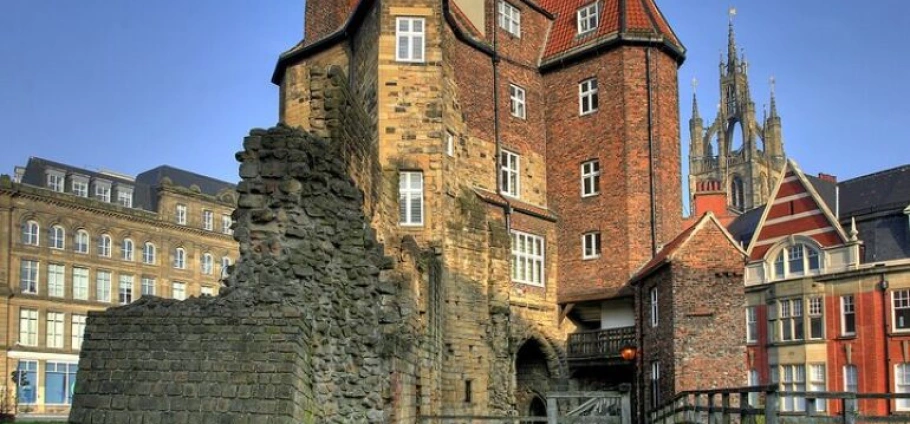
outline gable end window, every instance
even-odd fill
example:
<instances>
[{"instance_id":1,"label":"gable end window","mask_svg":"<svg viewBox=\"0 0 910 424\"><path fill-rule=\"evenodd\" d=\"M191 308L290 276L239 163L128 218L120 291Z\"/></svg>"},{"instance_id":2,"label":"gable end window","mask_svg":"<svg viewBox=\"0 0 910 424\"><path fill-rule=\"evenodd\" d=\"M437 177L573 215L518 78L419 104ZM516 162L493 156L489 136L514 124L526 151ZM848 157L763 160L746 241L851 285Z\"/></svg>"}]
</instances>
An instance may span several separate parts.
<instances>
[{"instance_id":1,"label":"gable end window","mask_svg":"<svg viewBox=\"0 0 910 424\"><path fill-rule=\"evenodd\" d=\"M521 15L520 10L505 1L500 0L499 5L499 26L511 34L517 37L521 37Z\"/></svg>"},{"instance_id":2,"label":"gable end window","mask_svg":"<svg viewBox=\"0 0 910 424\"><path fill-rule=\"evenodd\" d=\"M598 4L596 2L577 10L577 26L579 35L593 31L599 26L599 9Z\"/></svg>"},{"instance_id":3,"label":"gable end window","mask_svg":"<svg viewBox=\"0 0 910 424\"><path fill-rule=\"evenodd\" d=\"M396 60L400 62L406 62L423 63L425 60L424 56L425 50L425 20L422 18L400 17L396 19Z\"/></svg>"},{"instance_id":4,"label":"gable end window","mask_svg":"<svg viewBox=\"0 0 910 424\"><path fill-rule=\"evenodd\" d=\"M773 275L774 279L780 279L797 277L807 275L815 275L820 273L822 267L822 263L820 253L817 249L804 243L796 243L780 250L776 256L773 265Z\"/></svg>"},{"instance_id":5,"label":"gable end window","mask_svg":"<svg viewBox=\"0 0 910 424\"><path fill-rule=\"evenodd\" d=\"M596 78L592 78L579 83L579 111L580 115L586 115L597 111L599 105L597 80Z\"/></svg>"},{"instance_id":6,"label":"gable end window","mask_svg":"<svg viewBox=\"0 0 910 424\"><path fill-rule=\"evenodd\" d=\"M509 87L510 103L510 112L512 116L522 119L526 119L526 93L524 89L511 83Z\"/></svg>"}]
</instances>

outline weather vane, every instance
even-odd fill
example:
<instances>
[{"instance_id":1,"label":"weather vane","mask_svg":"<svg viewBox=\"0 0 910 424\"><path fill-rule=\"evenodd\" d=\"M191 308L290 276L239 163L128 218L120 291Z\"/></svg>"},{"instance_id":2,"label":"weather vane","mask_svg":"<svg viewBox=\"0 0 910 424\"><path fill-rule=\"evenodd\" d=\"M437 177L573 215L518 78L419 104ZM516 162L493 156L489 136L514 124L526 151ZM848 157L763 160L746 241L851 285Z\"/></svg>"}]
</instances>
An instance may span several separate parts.
<instances>
[{"instance_id":1,"label":"weather vane","mask_svg":"<svg viewBox=\"0 0 910 424\"><path fill-rule=\"evenodd\" d=\"M735 7L731 6L728 10L730 24L732 24L737 13L737 9Z\"/></svg>"},{"instance_id":2,"label":"weather vane","mask_svg":"<svg viewBox=\"0 0 910 424\"><path fill-rule=\"evenodd\" d=\"M771 76L769 80L770 86L770 88L772 96L775 94L776 84L776 78L773 76Z\"/></svg>"},{"instance_id":3,"label":"weather vane","mask_svg":"<svg viewBox=\"0 0 910 424\"><path fill-rule=\"evenodd\" d=\"M693 91L694 94L697 90L698 83L699 83L696 77L693 77L691 82Z\"/></svg>"}]
</instances>

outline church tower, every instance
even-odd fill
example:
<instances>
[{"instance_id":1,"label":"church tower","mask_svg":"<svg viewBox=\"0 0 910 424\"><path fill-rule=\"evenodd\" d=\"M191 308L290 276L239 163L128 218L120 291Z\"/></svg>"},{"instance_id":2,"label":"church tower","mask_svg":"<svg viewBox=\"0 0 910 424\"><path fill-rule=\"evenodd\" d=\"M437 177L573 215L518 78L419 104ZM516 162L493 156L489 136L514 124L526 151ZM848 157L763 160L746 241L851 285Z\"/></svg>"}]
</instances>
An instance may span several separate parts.
<instances>
[{"instance_id":1,"label":"church tower","mask_svg":"<svg viewBox=\"0 0 910 424\"><path fill-rule=\"evenodd\" d=\"M722 57L719 66L719 94L718 111L715 119L706 126L699 114L697 100L693 93L693 115L689 122L690 131L689 176L690 204L694 204L694 194L700 182L719 182L727 193L728 205L733 212L743 212L766 203L775 177L785 164L785 156L781 134L781 121L777 112L773 77L770 104L770 112L766 111L761 122L757 117L749 86L748 73L749 65L745 57L737 52L733 22L736 9L731 9L726 60Z\"/></svg>"}]
</instances>

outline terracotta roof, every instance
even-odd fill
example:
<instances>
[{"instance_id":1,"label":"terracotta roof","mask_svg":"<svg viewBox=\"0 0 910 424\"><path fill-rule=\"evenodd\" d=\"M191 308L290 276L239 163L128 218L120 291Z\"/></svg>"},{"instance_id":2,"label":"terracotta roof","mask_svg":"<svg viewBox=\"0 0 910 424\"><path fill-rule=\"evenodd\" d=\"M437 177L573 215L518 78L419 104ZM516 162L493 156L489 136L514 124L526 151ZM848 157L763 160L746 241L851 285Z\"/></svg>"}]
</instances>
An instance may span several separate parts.
<instances>
[{"instance_id":1,"label":"terracotta roof","mask_svg":"<svg viewBox=\"0 0 910 424\"><path fill-rule=\"evenodd\" d=\"M545 208L514 199L507 199L501 195L484 189L476 188L473 190L481 199L487 202L501 206L508 204L514 209L524 213L534 215L547 220L555 221L559 218L552 212Z\"/></svg>"}]
</instances>

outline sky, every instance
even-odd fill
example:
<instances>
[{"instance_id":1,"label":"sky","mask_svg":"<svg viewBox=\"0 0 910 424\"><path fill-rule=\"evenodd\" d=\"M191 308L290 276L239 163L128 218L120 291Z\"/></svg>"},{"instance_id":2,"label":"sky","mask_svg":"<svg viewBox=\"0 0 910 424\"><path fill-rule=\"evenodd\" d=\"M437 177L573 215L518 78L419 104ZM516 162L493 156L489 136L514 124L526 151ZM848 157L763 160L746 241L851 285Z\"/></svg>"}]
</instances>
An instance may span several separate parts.
<instances>
[{"instance_id":1,"label":"sky","mask_svg":"<svg viewBox=\"0 0 910 424\"><path fill-rule=\"evenodd\" d=\"M277 121L278 89L269 81L278 55L303 37L303 0L158 0L154 1L102 0L2 0L0 10L0 173L12 174L14 167L35 156L90 169L105 169L134 175L164 163L231 182L238 181L235 156L250 128L273 126ZM910 66L905 30L910 26L910 2L899 0L852 1L842 0L658 0L659 6L686 47L688 57L679 71L682 161L686 166L693 77L698 79L699 112L707 121L717 113L719 52L726 49L728 9L735 5L736 41L749 60L752 97L758 111L769 100L769 77L774 76L786 152L809 174L828 173L846 179L910 163L910 78L904 77Z\"/></svg>"}]
</instances>

